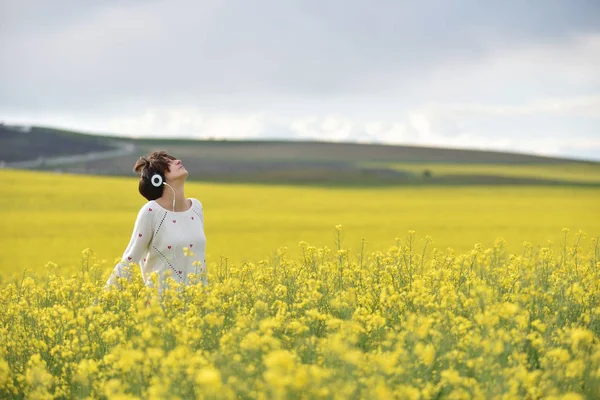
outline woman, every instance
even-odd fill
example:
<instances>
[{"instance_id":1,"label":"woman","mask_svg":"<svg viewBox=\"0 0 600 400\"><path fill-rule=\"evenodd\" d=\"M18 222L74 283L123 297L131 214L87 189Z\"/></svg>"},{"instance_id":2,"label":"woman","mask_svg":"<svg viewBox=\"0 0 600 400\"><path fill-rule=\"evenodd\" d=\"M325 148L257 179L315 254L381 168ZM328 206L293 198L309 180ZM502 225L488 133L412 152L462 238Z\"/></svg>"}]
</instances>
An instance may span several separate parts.
<instances>
[{"instance_id":1,"label":"woman","mask_svg":"<svg viewBox=\"0 0 600 400\"><path fill-rule=\"evenodd\" d=\"M149 201L141 207L137 217L131 238L121 260L115 267L107 281L105 288L116 286L118 277L130 278L130 271L127 267L134 262L140 266L144 282L148 286L154 286L151 277L151 273L157 273L159 283L164 283L166 277L170 276L177 282L187 285L193 283L188 274L198 274L201 282L206 286L206 239L204 231L203 203L194 198L185 198L184 187L188 172L180 161L163 151L151 153L148 157L140 157L134 167L134 171L140 174L139 193Z\"/></svg>"}]
</instances>

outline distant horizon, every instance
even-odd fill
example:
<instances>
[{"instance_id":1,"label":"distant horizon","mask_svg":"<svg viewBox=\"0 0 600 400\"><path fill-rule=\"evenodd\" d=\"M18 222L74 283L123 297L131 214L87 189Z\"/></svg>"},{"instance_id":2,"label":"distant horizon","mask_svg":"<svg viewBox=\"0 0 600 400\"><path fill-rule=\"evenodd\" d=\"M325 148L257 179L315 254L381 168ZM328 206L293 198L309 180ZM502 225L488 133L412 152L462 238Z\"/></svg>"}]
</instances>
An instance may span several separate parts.
<instances>
[{"instance_id":1,"label":"distant horizon","mask_svg":"<svg viewBox=\"0 0 600 400\"><path fill-rule=\"evenodd\" d=\"M105 132L96 132L88 130L82 130L59 126L28 124L14 124L0 119L0 124L8 127L21 129L25 128L28 130L32 128L51 129L61 131L66 131L84 135L97 136L121 139L142 140L188 140L211 141L246 142L269 142L320 143L343 144L372 145L404 147L424 148L469 151L473 151L523 155L554 159L560 159L578 162L600 163L600 159L580 158L572 156L548 155L516 151L480 148L471 148L433 145L426 145L393 143L341 140L329 140L326 138L303 138L251 137L208 137L186 136L153 136L149 137L141 136L133 136L123 135Z\"/></svg>"}]
</instances>

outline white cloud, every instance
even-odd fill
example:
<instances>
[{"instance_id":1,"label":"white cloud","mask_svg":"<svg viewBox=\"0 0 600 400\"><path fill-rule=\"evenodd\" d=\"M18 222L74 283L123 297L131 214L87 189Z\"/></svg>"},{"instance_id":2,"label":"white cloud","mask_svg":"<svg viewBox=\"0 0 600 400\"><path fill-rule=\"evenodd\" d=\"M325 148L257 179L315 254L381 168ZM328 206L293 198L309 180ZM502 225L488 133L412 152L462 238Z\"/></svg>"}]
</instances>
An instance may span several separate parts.
<instances>
[{"instance_id":1,"label":"white cloud","mask_svg":"<svg viewBox=\"0 0 600 400\"><path fill-rule=\"evenodd\" d=\"M429 107L440 109L445 109L453 113L474 114L482 114L491 116L532 115L579 116L600 118L600 94L592 94L594 95L539 98L523 104L517 105L494 105L478 104L474 103L470 104L433 104Z\"/></svg>"},{"instance_id":2,"label":"white cloud","mask_svg":"<svg viewBox=\"0 0 600 400\"><path fill-rule=\"evenodd\" d=\"M472 104L483 106L492 106L496 104L507 104L511 106L518 104L533 103L540 99L555 98L579 98L588 101L587 97L596 95L600 90L600 32L574 36L544 44L524 42L510 47L493 49L477 58L458 58L422 71L414 85L409 85L411 96L420 97L424 103L429 102Z\"/></svg>"},{"instance_id":3,"label":"white cloud","mask_svg":"<svg viewBox=\"0 0 600 400\"><path fill-rule=\"evenodd\" d=\"M207 138L230 138L234 139L249 138L257 138L265 135L265 119L263 114L241 114L214 113L208 114L193 108L181 108L170 109L150 109L140 115L113 119L109 120L109 130L118 134L136 137L184 137Z\"/></svg>"},{"instance_id":4,"label":"white cloud","mask_svg":"<svg viewBox=\"0 0 600 400\"><path fill-rule=\"evenodd\" d=\"M468 7L458 0L434 16L426 6L386 3L383 11L372 8L367 14L358 2L349 2L342 13L331 2L315 11L303 3L259 2L250 6L211 0L197 4L188 0L106 3L79 16L75 12L63 23L27 25L27 30L14 21L0 35L0 61L4 72L0 78L0 118L8 122L54 125L60 127L133 136L309 139L473 148L600 157L596 137L600 136L600 38L599 28L580 28L580 20L592 20L596 9L592 7L585 16L569 3L549 5L527 15L518 6L503 4L504 14L494 14L486 8ZM431 29L426 23L449 22L446 35ZM28 15L32 6L11 15ZM21 3L12 0L11 8L17 10ZM49 6L44 10L64 14ZM365 23L357 25L348 15ZM504 17L510 24L497 24Z\"/></svg>"},{"instance_id":5,"label":"white cloud","mask_svg":"<svg viewBox=\"0 0 600 400\"><path fill-rule=\"evenodd\" d=\"M298 118L289 121L288 130L293 133L295 138L302 139L309 139L313 138L318 137L319 133L315 126L319 119L317 116L306 116L308 117Z\"/></svg>"}]
</instances>

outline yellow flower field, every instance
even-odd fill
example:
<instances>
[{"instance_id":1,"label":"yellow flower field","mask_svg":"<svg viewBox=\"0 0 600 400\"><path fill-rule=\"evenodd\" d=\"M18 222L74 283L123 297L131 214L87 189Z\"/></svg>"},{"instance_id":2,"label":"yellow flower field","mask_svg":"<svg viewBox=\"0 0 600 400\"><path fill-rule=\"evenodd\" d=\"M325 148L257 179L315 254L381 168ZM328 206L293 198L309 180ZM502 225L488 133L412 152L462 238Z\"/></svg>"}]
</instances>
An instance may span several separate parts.
<instances>
[{"instance_id":1,"label":"yellow flower field","mask_svg":"<svg viewBox=\"0 0 600 400\"><path fill-rule=\"evenodd\" d=\"M434 247L444 250L450 247L459 252L468 252L476 242L490 248L498 238L506 239L509 252L519 252L521 243L526 240L540 245L561 240L561 229L566 227L574 231L582 230L592 234L600 231L600 188L499 186L461 187L324 188L256 185L212 184L201 182L187 182L185 195L200 199L205 208L208 265L219 263L223 257L235 263L268 259L278 247L288 247L291 258L300 256L297 244L301 239L318 247L333 245L331 226L344 224L344 242L353 257L365 239L368 251L384 251L394 243L394 238L410 230L417 231L421 246L425 235L430 235L435 241ZM0 244L0 281L23 271L26 267L35 272L43 272L43 267L49 260L59 265L58 273L68 273L78 268L81 250L90 247L101 261L106 259L105 270L110 270L116 258L120 258L129 240L137 212L146 201L137 191L137 179L0 170L0 177L6 189L0 199Z\"/></svg>"},{"instance_id":2,"label":"yellow flower field","mask_svg":"<svg viewBox=\"0 0 600 400\"><path fill-rule=\"evenodd\" d=\"M271 261L216 265L209 273L209 286L178 287L175 283L160 293L143 285L136 265L131 283L121 278L119 289L102 291L104 269L89 250L83 250L80 270L70 278L55 274L55 265L47 264L45 274L10 282L0 290L0 398L126 398L359 399L438 399L596 399L600 393L600 249L597 238L589 238L581 232L561 231L562 244L549 243L540 248L529 242L522 243L519 254L510 253L503 239L488 248L478 245L463 253L434 250L429 236L420 247L415 233L410 230L384 252L360 252L355 260L342 245L343 227L337 226L334 232L336 246L317 248L303 241L298 244L299 257L290 257L282 247Z\"/></svg>"},{"instance_id":3,"label":"yellow flower field","mask_svg":"<svg viewBox=\"0 0 600 400\"><path fill-rule=\"evenodd\" d=\"M508 164L482 164L472 163L468 164L450 163L388 163L368 162L360 164L369 167L388 167L399 170L409 171L418 174L422 174L424 170L429 170L433 176L462 175L482 175L527 178L532 178L552 180L562 180L574 182L600 183L600 165L597 163L586 163L536 164L528 165L518 164L512 165Z\"/></svg>"},{"instance_id":4,"label":"yellow flower field","mask_svg":"<svg viewBox=\"0 0 600 400\"><path fill-rule=\"evenodd\" d=\"M0 398L29 398L306 399L593 399L600 398L600 246L598 242L600 190L591 188L557 187L482 187L312 188L188 183L186 195L202 200L206 213L209 286L178 287L173 281L159 291L143 286L138 265L132 264L133 280L120 279L121 288L103 291L104 282L127 243L137 210L145 202L137 192L135 179L62 175L4 170L0 174L8 189L0 201L1 231L0 280Z\"/></svg>"}]
</instances>

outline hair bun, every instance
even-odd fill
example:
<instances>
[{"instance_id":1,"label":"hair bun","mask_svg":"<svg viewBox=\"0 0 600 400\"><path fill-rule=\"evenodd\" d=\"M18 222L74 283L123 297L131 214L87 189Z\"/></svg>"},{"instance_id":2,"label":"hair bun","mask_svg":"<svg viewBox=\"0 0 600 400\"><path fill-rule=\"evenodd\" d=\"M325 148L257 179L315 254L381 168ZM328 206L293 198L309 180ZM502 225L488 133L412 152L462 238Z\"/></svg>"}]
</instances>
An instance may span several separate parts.
<instances>
[{"instance_id":1,"label":"hair bun","mask_svg":"<svg viewBox=\"0 0 600 400\"><path fill-rule=\"evenodd\" d=\"M150 162L146 157L140 157L137 162L136 162L134 167L134 171L138 173L143 174L145 170L147 170L151 163Z\"/></svg>"}]
</instances>

